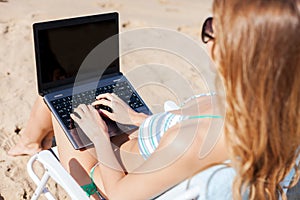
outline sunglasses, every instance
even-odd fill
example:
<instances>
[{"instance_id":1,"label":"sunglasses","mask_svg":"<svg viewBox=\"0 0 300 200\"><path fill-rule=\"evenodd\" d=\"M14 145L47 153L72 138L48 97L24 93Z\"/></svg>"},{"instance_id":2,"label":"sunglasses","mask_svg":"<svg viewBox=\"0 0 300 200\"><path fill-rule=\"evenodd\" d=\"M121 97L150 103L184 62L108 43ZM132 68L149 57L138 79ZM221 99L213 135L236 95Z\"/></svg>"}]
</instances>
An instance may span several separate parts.
<instances>
[{"instance_id":1,"label":"sunglasses","mask_svg":"<svg viewBox=\"0 0 300 200\"><path fill-rule=\"evenodd\" d=\"M205 21L202 27L201 40L202 38L203 43L205 43L205 44L212 40L214 40L214 33L212 23L213 21L213 17L208 17Z\"/></svg>"}]
</instances>

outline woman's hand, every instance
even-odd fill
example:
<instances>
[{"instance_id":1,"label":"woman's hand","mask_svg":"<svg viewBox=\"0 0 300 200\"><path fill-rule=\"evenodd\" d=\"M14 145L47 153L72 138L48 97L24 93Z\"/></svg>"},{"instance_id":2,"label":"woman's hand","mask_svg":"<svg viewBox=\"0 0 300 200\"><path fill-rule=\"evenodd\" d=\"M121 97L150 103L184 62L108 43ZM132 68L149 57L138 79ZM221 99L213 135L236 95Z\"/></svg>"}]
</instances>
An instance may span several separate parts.
<instances>
[{"instance_id":1,"label":"woman's hand","mask_svg":"<svg viewBox=\"0 0 300 200\"><path fill-rule=\"evenodd\" d=\"M108 129L106 124L101 117L98 112L93 106L81 104L75 110L74 108L74 112L70 115L72 119L76 122L83 131L90 139L92 142L97 136L101 136L101 134L109 140L109 138Z\"/></svg>"},{"instance_id":2,"label":"woman's hand","mask_svg":"<svg viewBox=\"0 0 300 200\"><path fill-rule=\"evenodd\" d=\"M95 98L98 99L93 103L92 104L93 106L102 105L110 107L112 110L112 112L102 109L101 110L105 115L114 121L118 122L122 124L128 124L135 125L139 126L143 120L148 116L142 113L139 113L130 108L125 102L116 95L114 93L110 94L111 93L104 93L106 94L101 94Z\"/></svg>"}]
</instances>

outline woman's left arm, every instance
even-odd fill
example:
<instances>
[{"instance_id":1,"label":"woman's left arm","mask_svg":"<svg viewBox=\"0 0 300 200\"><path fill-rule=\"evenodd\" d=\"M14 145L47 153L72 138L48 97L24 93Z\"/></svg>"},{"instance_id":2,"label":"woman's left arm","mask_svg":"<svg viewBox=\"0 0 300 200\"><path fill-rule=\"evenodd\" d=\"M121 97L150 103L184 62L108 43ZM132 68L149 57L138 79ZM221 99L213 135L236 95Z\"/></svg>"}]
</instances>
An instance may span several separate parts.
<instances>
[{"instance_id":1,"label":"woman's left arm","mask_svg":"<svg viewBox=\"0 0 300 200\"><path fill-rule=\"evenodd\" d=\"M108 134L106 125L101 118L96 110L91 106L80 105L75 111L79 116L72 115L72 117L93 142L96 150L99 161L99 167L106 195L110 199L148 199L153 198L180 182L184 180L199 170L200 166L204 166L214 161L216 155L220 154L217 145L210 155L200 161L196 155L199 150L195 152L195 148L188 148L183 152L177 152L181 151L182 141L174 140L175 136L172 136L172 127L165 135L169 138L163 137L158 149L137 169L135 173L125 174L118 162L112 149ZM169 160L168 155L169 156L175 153L181 153L181 156L165 165L161 164L165 160ZM164 148L164 144L168 143L173 140L172 145L168 145L168 148ZM165 153L161 154L158 150L164 149ZM100 182L102 180L95 180L95 183ZM218 154L214 153L217 148ZM190 145L200 145L194 143Z\"/></svg>"}]
</instances>

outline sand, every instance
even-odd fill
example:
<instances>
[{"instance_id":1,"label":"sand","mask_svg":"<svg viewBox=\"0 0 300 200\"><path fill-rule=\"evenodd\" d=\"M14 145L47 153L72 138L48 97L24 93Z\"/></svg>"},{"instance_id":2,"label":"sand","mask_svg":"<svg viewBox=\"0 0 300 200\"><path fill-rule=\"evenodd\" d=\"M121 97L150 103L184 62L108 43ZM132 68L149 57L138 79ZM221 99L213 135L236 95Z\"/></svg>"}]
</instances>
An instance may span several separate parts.
<instances>
[{"instance_id":1,"label":"sand","mask_svg":"<svg viewBox=\"0 0 300 200\"><path fill-rule=\"evenodd\" d=\"M139 28L154 27L165 28L185 34L193 40L199 41L199 31L204 20L211 12L211 0L138 0L52 0L0 0L0 78L1 82L0 89L0 114L1 118L0 131L0 199L9 200L30 199L35 187L26 170L26 166L29 156L18 157L14 158L7 156L6 152L17 140L24 128L37 93L34 52L31 26L34 22L96 14L104 12L116 11L120 13L121 32ZM162 71L157 70L158 64L166 66L170 70L185 77L191 87L200 92L206 91L197 73L192 67L185 63L176 56L152 50L141 50L124 56L122 60L122 71L128 75L144 99L154 112L162 111L162 104L165 100L172 99L177 102L181 100L175 92L184 90L183 85L177 83L176 76L167 75ZM63 190L54 182L50 181L49 186L50 190L56 195L57 199L69 199ZM145 77L149 82L153 79L161 84L144 84ZM165 86L169 84L176 86L175 91ZM184 99L190 94L180 94ZM142 67L149 63L156 63L146 67ZM141 69L148 70L142 74Z\"/></svg>"}]
</instances>

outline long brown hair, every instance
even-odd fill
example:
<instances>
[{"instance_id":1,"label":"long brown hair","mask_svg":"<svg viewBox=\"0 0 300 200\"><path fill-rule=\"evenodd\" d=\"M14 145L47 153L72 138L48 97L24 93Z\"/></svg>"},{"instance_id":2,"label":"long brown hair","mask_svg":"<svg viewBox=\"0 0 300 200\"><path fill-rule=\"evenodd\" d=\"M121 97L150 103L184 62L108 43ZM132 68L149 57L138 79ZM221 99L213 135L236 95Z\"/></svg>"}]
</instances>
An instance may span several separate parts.
<instances>
[{"instance_id":1,"label":"long brown hair","mask_svg":"<svg viewBox=\"0 0 300 200\"><path fill-rule=\"evenodd\" d=\"M250 199L276 199L280 196L286 199L279 184L295 165L295 160L299 156L300 138L300 11L299 0L215 0L213 5L215 38L213 49L213 56L222 78L226 92L226 104L225 133L233 166L237 173L233 186L233 193L234 199L241 199L244 194L248 193ZM295 176L295 183L299 177Z\"/></svg>"}]
</instances>

